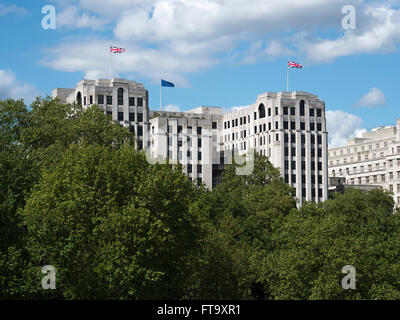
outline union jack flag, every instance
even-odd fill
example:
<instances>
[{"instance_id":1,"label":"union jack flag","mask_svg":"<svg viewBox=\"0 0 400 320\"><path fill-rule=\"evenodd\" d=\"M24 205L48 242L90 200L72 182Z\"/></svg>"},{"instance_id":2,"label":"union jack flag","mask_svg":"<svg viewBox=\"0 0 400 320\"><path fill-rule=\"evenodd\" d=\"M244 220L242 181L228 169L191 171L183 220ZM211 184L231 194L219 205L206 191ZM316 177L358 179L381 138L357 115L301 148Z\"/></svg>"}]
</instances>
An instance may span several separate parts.
<instances>
[{"instance_id":1,"label":"union jack flag","mask_svg":"<svg viewBox=\"0 0 400 320\"><path fill-rule=\"evenodd\" d=\"M110 46L110 53L122 53L126 51L124 48L119 48L115 46Z\"/></svg>"},{"instance_id":2,"label":"union jack flag","mask_svg":"<svg viewBox=\"0 0 400 320\"><path fill-rule=\"evenodd\" d=\"M297 68L301 69L303 66L296 62L290 61L289 59L288 64L288 68Z\"/></svg>"}]
</instances>

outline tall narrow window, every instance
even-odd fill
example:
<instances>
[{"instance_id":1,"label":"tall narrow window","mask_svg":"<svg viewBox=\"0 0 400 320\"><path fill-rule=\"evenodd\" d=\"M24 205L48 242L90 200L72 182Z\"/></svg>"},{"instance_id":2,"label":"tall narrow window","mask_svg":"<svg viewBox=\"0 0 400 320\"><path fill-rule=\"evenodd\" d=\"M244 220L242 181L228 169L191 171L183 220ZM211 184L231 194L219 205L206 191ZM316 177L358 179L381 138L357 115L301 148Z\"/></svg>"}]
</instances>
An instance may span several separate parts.
<instances>
[{"instance_id":1,"label":"tall narrow window","mask_svg":"<svg viewBox=\"0 0 400 320\"><path fill-rule=\"evenodd\" d=\"M124 100L123 98L124 92L123 88L119 88L117 93L118 97L118 105L123 105L123 100Z\"/></svg>"},{"instance_id":2,"label":"tall narrow window","mask_svg":"<svg viewBox=\"0 0 400 320\"><path fill-rule=\"evenodd\" d=\"M305 104L304 100L301 100L300 103L300 116L304 116L305 114Z\"/></svg>"},{"instance_id":3,"label":"tall narrow window","mask_svg":"<svg viewBox=\"0 0 400 320\"><path fill-rule=\"evenodd\" d=\"M258 109L259 113L259 118L265 118L265 106L262 104L259 105L259 111Z\"/></svg>"},{"instance_id":4,"label":"tall narrow window","mask_svg":"<svg viewBox=\"0 0 400 320\"><path fill-rule=\"evenodd\" d=\"M76 101L78 105L82 105L82 99L81 92L78 92Z\"/></svg>"}]
</instances>

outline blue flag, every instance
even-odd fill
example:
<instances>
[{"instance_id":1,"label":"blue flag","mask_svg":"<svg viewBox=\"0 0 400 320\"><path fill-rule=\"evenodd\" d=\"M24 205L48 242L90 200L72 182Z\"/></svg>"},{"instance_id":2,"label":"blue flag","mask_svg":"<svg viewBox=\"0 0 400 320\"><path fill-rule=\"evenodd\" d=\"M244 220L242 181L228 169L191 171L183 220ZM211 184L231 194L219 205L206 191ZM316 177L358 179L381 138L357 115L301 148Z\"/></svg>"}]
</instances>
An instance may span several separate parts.
<instances>
[{"instance_id":1,"label":"blue flag","mask_svg":"<svg viewBox=\"0 0 400 320\"><path fill-rule=\"evenodd\" d=\"M164 81L166 80L161 80L161 86L166 87L175 87L175 86L172 82Z\"/></svg>"}]
</instances>

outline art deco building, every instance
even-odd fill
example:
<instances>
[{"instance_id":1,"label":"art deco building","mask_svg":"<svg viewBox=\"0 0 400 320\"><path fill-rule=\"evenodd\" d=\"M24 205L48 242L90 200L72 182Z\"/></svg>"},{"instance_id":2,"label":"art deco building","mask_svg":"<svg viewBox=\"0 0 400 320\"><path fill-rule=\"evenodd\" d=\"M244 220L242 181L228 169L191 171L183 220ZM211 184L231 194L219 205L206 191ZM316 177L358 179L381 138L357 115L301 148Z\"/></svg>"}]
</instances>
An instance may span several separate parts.
<instances>
[{"instance_id":1,"label":"art deco building","mask_svg":"<svg viewBox=\"0 0 400 320\"><path fill-rule=\"evenodd\" d=\"M340 177L344 178L347 185L352 185L357 186L364 185L379 186L393 192L396 204L400 205L400 118L395 126L378 127L369 132L364 133L361 138L355 138L349 139L346 146L329 149L329 177Z\"/></svg>"},{"instance_id":2,"label":"art deco building","mask_svg":"<svg viewBox=\"0 0 400 320\"><path fill-rule=\"evenodd\" d=\"M232 162L232 156L249 154L256 152L269 157L272 164L280 169L282 177L296 190L296 196L301 204L305 200L318 202L328 199L328 157L325 112L325 103L316 96L306 92L269 92L259 95L254 104L237 110L223 113L222 108L205 106L183 112L149 111L148 102L148 93L141 84L121 79L101 80L82 80L75 89L53 89L53 97L58 97L66 103L76 101L86 106L97 103L102 110L122 125L130 128L138 136L138 149L145 148L150 159L161 161L168 158L173 162L182 163L184 172L194 181L205 183L207 187L212 188L219 183L224 165Z\"/></svg>"}]
</instances>

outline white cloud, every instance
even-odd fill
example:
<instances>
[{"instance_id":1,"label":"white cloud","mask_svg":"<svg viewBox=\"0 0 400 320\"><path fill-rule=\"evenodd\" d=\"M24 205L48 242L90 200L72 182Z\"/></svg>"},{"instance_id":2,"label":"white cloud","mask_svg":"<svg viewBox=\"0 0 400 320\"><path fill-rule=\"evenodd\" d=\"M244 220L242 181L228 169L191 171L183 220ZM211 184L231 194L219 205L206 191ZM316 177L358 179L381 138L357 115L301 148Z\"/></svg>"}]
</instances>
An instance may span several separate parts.
<instances>
[{"instance_id":1,"label":"white cloud","mask_svg":"<svg viewBox=\"0 0 400 320\"><path fill-rule=\"evenodd\" d=\"M0 69L0 99L5 99L9 98L18 99L24 99L27 104L30 104L33 100L39 93L36 88L31 85L17 80L15 75L10 69L6 70Z\"/></svg>"},{"instance_id":2,"label":"white cloud","mask_svg":"<svg viewBox=\"0 0 400 320\"><path fill-rule=\"evenodd\" d=\"M175 112L180 112L180 107L172 104L170 104L168 105L163 108L165 112L166 111Z\"/></svg>"},{"instance_id":3,"label":"white cloud","mask_svg":"<svg viewBox=\"0 0 400 320\"><path fill-rule=\"evenodd\" d=\"M115 38L126 47L138 50L130 56L133 61L122 63L127 68L126 72L132 72L158 79L160 74L172 75L184 82L186 74L205 70L219 63L234 60L235 63L255 63L261 60L292 56L318 63L330 62L339 57L357 54L382 52L394 50L400 41L400 9L395 9L395 5L389 1L382 3L359 0L267 0L113 0L77 0L70 2L68 7L65 0L57 0L63 7L58 22L71 28L84 28L101 29L106 24L113 27ZM58 49L66 47L62 45L53 50L46 64L58 70L68 70L72 69L92 75L104 73L104 65L108 63L103 58L98 62L90 61L79 52L65 52ZM355 5L357 10L357 29L344 31L341 26L342 15L341 10L344 5ZM90 52L89 58L98 57L96 53ZM80 47L85 39L76 42ZM117 72L125 72L120 68L116 67ZM63 62L57 67L55 61ZM325 30L330 37L323 36Z\"/></svg>"},{"instance_id":4,"label":"white cloud","mask_svg":"<svg viewBox=\"0 0 400 320\"><path fill-rule=\"evenodd\" d=\"M73 29L82 28L89 28L95 30L99 30L104 29L104 27L108 22L108 20L103 18L99 18L95 16L89 15L88 13L84 13L80 14L79 9L74 6L69 6L61 10L57 15L57 27L61 27L65 26L65 27Z\"/></svg>"},{"instance_id":5,"label":"white cloud","mask_svg":"<svg viewBox=\"0 0 400 320\"><path fill-rule=\"evenodd\" d=\"M8 6L0 3L0 16L3 16L9 14L14 14L23 15L28 14L28 12L25 8L16 6L17 5L10 5Z\"/></svg>"},{"instance_id":6,"label":"white cloud","mask_svg":"<svg viewBox=\"0 0 400 320\"><path fill-rule=\"evenodd\" d=\"M356 106L363 107L367 107L374 108L372 107L382 106L386 105L386 100L385 96L383 92L377 88L376 89L375 87L370 89L370 91L361 98L356 105Z\"/></svg>"},{"instance_id":7,"label":"white cloud","mask_svg":"<svg viewBox=\"0 0 400 320\"><path fill-rule=\"evenodd\" d=\"M340 110L330 111L326 111L326 121L328 134L328 138L329 148L332 148L346 145L347 139L355 137L361 137L364 132L366 132L366 128L362 128L363 121L360 117Z\"/></svg>"}]
</instances>

